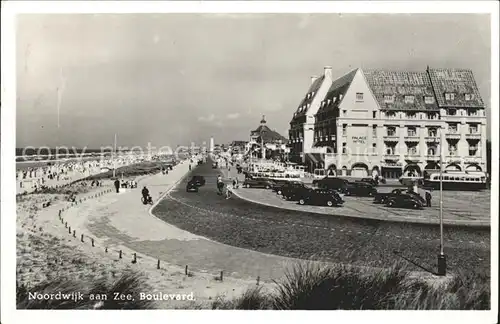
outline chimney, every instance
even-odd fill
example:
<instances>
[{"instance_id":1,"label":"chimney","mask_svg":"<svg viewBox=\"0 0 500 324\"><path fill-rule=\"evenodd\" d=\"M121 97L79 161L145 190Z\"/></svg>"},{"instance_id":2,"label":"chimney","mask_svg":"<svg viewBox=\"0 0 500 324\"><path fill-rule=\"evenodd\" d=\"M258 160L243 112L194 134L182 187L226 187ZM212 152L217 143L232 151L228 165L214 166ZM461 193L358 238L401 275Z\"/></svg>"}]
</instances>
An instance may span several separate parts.
<instances>
[{"instance_id":1,"label":"chimney","mask_svg":"<svg viewBox=\"0 0 500 324\"><path fill-rule=\"evenodd\" d=\"M332 78L332 67L330 66L325 66L324 69L324 74L325 78L333 79Z\"/></svg>"},{"instance_id":2,"label":"chimney","mask_svg":"<svg viewBox=\"0 0 500 324\"><path fill-rule=\"evenodd\" d=\"M313 84L318 78L318 76L311 76L311 84Z\"/></svg>"}]
</instances>

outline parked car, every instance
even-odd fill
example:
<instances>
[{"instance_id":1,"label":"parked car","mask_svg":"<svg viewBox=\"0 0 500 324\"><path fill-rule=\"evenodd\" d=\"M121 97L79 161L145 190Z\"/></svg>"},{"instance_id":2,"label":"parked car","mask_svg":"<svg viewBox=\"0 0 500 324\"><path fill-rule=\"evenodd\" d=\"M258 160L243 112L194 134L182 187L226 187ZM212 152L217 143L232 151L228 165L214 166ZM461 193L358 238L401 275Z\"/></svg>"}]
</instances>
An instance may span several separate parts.
<instances>
[{"instance_id":1,"label":"parked car","mask_svg":"<svg viewBox=\"0 0 500 324\"><path fill-rule=\"evenodd\" d=\"M199 187L204 186L206 181L204 177L199 175L194 175L189 182L193 183L194 184Z\"/></svg>"},{"instance_id":2,"label":"parked car","mask_svg":"<svg viewBox=\"0 0 500 324\"><path fill-rule=\"evenodd\" d=\"M359 182L371 184L372 186L376 186L378 185L378 181L374 180L376 179L370 178L363 178L359 180L354 181L357 182Z\"/></svg>"},{"instance_id":3,"label":"parked car","mask_svg":"<svg viewBox=\"0 0 500 324\"><path fill-rule=\"evenodd\" d=\"M283 188L282 191L281 195L287 200L291 200L295 201L299 200L302 196L308 192L309 191L314 189L302 183L296 183L294 184Z\"/></svg>"},{"instance_id":4,"label":"parked car","mask_svg":"<svg viewBox=\"0 0 500 324\"><path fill-rule=\"evenodd\" d=\"M309 204L314 205L325 205L330 207L343 205L344 201L337 192L331 190L319 189L311 189L303 192L303 196L298 199L298 203L301 205Z\"/></svg>"},{"instance_id":5,"label":"parked car","mask_svg":"<svg viewBox=\"0 0 500 324\"><path fill-rule=\"evenodd\" d=\"M273 182L267 179L260 179L256 178L252 179L253 178L248 178L244 180L243 185L244 188L262 188L269 189L273 187Z\"/></svg>"},{"instance_id":6,"label":"parked car","mask_svg":"<svg viewBox=\"0 0 500 324\"><path fill-rule=\"evenodd\" d=\"M390 192L386 193L379 193L375 194L374 199L374 203L381 204L385 204L388 200L389 198L406 193L408 191L405 189L395 189Z\"/></svg>"},{"instance_id":7,"label":"parked car","mask_svg":"<svg viewBox=\"0 0 500 324\"><path fill-rule=\"evenodd\" d=\"M338 189L343 187L347 185L348 181L346 179L335 177L325 177L325 178L317 180L317 179L313 180L312 184L318 186L318 188L329 189Z\"/></svg>"},{"instance_id":8,"label":"parked car","mask_svg":"<svg viewBox=\"0 0 500 324\"><path fill-rule=\"evenodd\" d=\"M424 205L420 199L413 194L402 194L389 198L387 202L386 201L386 206L391 207L407 208L416 209L422 209Z\"/></svg>"},{"instance_id":9,"label":"parked car","mask_svg":"<svg viewBox=\"0 0 500 324\"><path fill-rule=\"evenodd\" d=\"M359 196L364 197L369 196L369 197L373 196L377 194L377 189L373 186L367 183L359 182L348 182L346 185L338 189L340 191L339 192L343 193L347 196Z\"/></svg>"},{"instance_id":10,"label":"parked car","mask_svg":"<svg viewBox=\"0 0 500 324\"><path fill-rule=\"evenodd\" d=\"M276 182L272 189L279 195L283 195L284 191L290 188L298 187L299 186L303 186L303 183L298 181L283 181L279 182Z\"/></svg>"},{"instance_id":11,"label":"parked car","mask_svg":"<svg viewBox=\"0 0 500 324\"><path fill-rule=\"evenodd\" d=\"M186 191L189 192L198 192L200 187L196 182L190 181L189 181L186 186Z\"/></svg>"}]
</instances>

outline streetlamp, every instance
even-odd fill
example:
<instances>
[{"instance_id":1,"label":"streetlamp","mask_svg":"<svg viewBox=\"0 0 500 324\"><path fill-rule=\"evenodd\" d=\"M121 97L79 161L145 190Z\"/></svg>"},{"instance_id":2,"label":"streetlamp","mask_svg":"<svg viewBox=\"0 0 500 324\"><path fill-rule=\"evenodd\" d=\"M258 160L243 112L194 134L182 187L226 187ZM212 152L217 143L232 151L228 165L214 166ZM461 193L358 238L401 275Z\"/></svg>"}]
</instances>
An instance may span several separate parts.
<instances>
[{"instance_id":1,"label":"streetlamp","mask_svg":"<svg viewBox=\"0 0 500 324\"><path fill-rule=\"evenodd\" d=\"M437 263L438 270L437 271L437 275L442 276L446 276L446 256L444 253L443 225L443 181L442 183L443 177L443 150L444 136L443 127L439 127L440 135L440 146L439 144L440 157L440 205L440 252L438 256Z\"/></svg>"}]
</instances>

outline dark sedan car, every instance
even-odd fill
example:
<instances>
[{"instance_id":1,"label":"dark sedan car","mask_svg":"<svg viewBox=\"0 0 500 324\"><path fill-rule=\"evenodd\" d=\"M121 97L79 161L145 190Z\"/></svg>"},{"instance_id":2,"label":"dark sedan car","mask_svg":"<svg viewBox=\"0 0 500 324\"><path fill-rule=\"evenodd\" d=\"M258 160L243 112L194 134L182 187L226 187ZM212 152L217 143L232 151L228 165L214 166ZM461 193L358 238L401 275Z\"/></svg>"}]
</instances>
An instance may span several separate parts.
<instances>
[{"instance_id":1,"label":"dark sedan car","mask_svg":"<svg viewBox=\"0 0 500 324\"><path fill-rule=\"evenodd\" d=\"M277 182L273 187L273 191L274 191L279 195L281 196L287 190L298 187L302 187L305 185L301 182L297 181L283 181L281 182Z\"/></svg>"},{"instance_id":2,"label":"dark sedan car","mask_svg":"<svg viewBox=\"0 0 500 324\"><path fill-rule=\"evenodd\" d=\"M260 179L256 178L252 179L253 178L248 178L244 180L243 185L244 188L262 188L269 189L273 187L274 183L271 181L267 179Z\"/></svg>"},{"instance_id":3,"label":"dark sedan car","mask_svg":"<svg viewBox=\"0 0 500 324\"><path fill-rule=\"evenodd\" d=\"M302 183L293 186L285 187L282 191L282 195L284 199L293 201L297 201L309 191L315 189ZM327 189L322 189L325 190L329 190Z\"/></svg>"},{"instance_id":4,"label":"dark sedan car","mask_svg":"<svg viewBox=\"0 0 500 324\"><path fill-rule=\"evenodd\" d=\"M199 187L204 186L206 181L204 177L203 176L195 175L194 175L190 181L188 182L193 184Z\"/></svg>"},{"instance_id":5,"label":"dark sedan car","mask_svg":"<svg viewBox=\"0 0 500 324\"><path fill-rule=\"evenodd\" d=\"M312 189L307 191L303 192L303 196L299 198L298 203L301 205L309 204L314 205L325 205L330 207L343 205L344 201L337 192L331 190L317 189Z\"/></svg>"},{"instance_id":6,"label":"dark sedan car","mask_svg":"<svg viewBox=\"0 0 500 324\"><path fill-rule=\"evenodd\" d=\"M367 197L375 196L377 193L377 189L371 185L366 183L358 182L353 182L355 183L348 182L345 186L338 189L341 193L343 193L347 196L356 196Z\"/></svg>"},{"instance_id":7,"label":"dark sedan car","mask_svg":"<svg viewBox=\"0 0 500 324\"><path fill-rule=\"evenodd\" d=\"M395 196L403 194L407 192L407 190L405 189L395 189L388 193L377 193L374 197L374 203L383 204L384 204L391 198Z\"/></svg>"},{"instance_id":8,"label":"dark sedan car","mask_svg":"<svg viewBox=\"0 0 500 324\"><path fill-rule=\"evenodd\" d=\"M416 209L422 209L424 205L420 199L414 195L410 194L403 194L392 197L387 201L386 206L391 207L407 208Z\"/></svg>"},{"instance_id":9,"label":"dark sedan car","mask_svg":"<svg viewBox=\"0 0 500 324\"><path fill-rule=\"evenodd\" d=\"M199 186L194 182L190 181L187 183L186 190L188 192L198 192L199 190Z\"/></svg>"},{"instance_id":10,"label":"dark sedan car","mask_svg":"<svg viewBox=\"0 0 500 324\"><path fill-rule=\"evenodd\" d=\"M325 178L318 180L313 180L313 185L319 186L318 187L318 188L329 189L338 189L346 186L349 182L345 179L340 178L336 177L325 177Z\"/></svg>"},{"instance_id":11,"label":"dark sedan car","mask_svg":"<svg viewBox=\"0 0 500 324\"><path fill-rule=\"evenodd\" d=\"M362 183L367 183L373 185L371 186L376 186L378 185L378 181L372 178L363 178L359 180L354 181L359 183L361 182Z\"/></svg>"}]
</instances>

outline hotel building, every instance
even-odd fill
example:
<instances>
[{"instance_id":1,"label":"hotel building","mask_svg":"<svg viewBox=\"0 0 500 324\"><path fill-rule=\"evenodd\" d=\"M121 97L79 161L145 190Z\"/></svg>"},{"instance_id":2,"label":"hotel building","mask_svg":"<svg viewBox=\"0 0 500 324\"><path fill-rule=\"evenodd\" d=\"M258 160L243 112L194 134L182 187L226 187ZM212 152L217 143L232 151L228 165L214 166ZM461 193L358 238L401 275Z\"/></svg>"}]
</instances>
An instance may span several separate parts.
<instances>
[{"instance_id":1,"label":"hotel building","mask_svg":"<svg viewBox=\"0 0 500 324\"><path fill-rule=\"evenodd\" d=\"M443 170L486 171L486 118L485 107L471 71L463 69L427 69L423 72L368 70L356 69L334 80L331 67L325 67L323 76L312 78L310 87L294 114L290 124L289 136L290 160L305 164L310 171L316 169L327 169L329 175L358 176L369 176L377 174L387 178L396 178L407 173L422 174L424 170L439 170L441 149L443 151Z\"/></svg>"}]
</instances>

